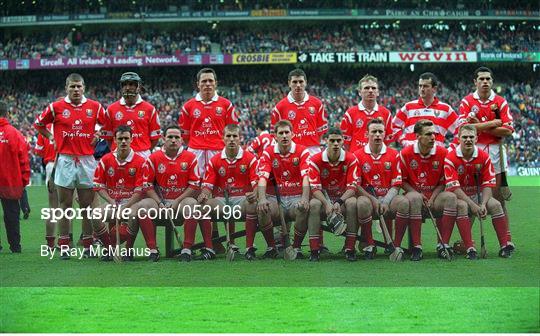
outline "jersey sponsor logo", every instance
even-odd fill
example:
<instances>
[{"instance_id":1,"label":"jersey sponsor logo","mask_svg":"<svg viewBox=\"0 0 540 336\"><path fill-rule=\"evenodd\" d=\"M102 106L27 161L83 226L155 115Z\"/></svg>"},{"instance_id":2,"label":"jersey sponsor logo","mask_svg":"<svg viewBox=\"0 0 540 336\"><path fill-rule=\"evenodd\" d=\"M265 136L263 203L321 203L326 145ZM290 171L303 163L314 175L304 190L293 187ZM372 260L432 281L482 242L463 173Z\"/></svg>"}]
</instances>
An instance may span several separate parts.
<instances>
[{"instance_id":1,"label":"jersey sponsor logo","mask_svg":"<svg viewBox=\"0 0 540 336\"><path fill-rule=\"evenodd\" d=\"M92 117L93 113L92 109L86 109L86 113L87 117Z\"/></svg>"},{"instance_id":2,"label":"jersey sponsor logo","mask_svg":"<svg viewBox=\"0 0 540 336\"><path fill-rule=\"evenodd\" d=\"M113 175L114 177L114 169L113 167L109 167L107 171L107 174L112 177Z\"/></svg>"},{"instance_id":3,"label":"jersey sponsor logo","mask_svg":"<svg viewBox=\"0 0 540 336\"><path fill-rule=\"evenodd\" d=\"M216 107L215 111L216 115L217 116L221 116L223 112L223 109L220 107Z\"/></svg>"},{"instance_id":4,"label":"jersey sponsor logo","mask_svg":"<svg viewBox=\"0 0 540 336\"><path fill-rule=\"evenodd\" d=\"M141 110L139 111L138 112L138 117L141 119L143 119L145 115L145 111Z\"/></svg>"},{"instance_id":5,"label":"jersey sponsor logo","mask_svg":"<svg viewBox=\"0 0 540 336\"><path fill-rule=\"evenodd\" d=\"M168 183L171 184L175 184L177 179L177 178L176 174L174 174L170 176L168 180Z\"/></svg>"},{"instance_id":6,"label":"jersey sponsor logo","mask_svg":"<svg viewBox=\"0 0 540 336\"><path fill-rule=\"evenodd\" d=\"M201 115L201 111L199 109L195 109L193 113L194 118L199 118Z\"/></svg>"},{"instance_id":7,"label":"jersey sponsor logo","mask_svg":"<svg viewBox=\"0 0 540 336\"><path fill-rule=\"evenodd\" d=\"M282 179L287 180L289 180L291 174L290 173L288 170L286 170L282 172Z\"/></svg>"},{"instance_id":8,"label":"jersey sponsor logo","mask_svg":"<svg viewBox=\"0 0 540 336\"><path fill-rule=\"evenodd\" d=\"M315 108L311 106L308 108L308 110L311 115L315 115Z\"/></svg>"},{"instance_id":9,"label":"jersey sponsor logo","mask_svg":"<svg viewBox=\"0 0 540 336\"><path fill-rule=\"evenodd\" d=\"M70 117L71 113L68 109L66 109L62 112L62 116L67 119L68 118Z\"/></svg>"},{"instance_id":10,"label":"jersey sponsor logo","mask_svg":"<svg viewBox=\"0 0 540 336\"><path fill-rule=\"evenodd\" d=\"M188 167L188 163L186 162L181 162L181 170L183 171L187 171Z\"/></svg>"},{"instance_id":11,"label":"jersey sponsor logo","mask_svg":"<svg viewBox=\"0 0 540 336\"><path fill-rule=\"evenodd\" d=\"M390 170L391 168L391 162L384 162L384 166L385 170Z\"/></svg>"},{"instance_id":12,"label":"jersey sponsor logo","mask_svg":"<svg viewBox=\"0 0 540 336\"><path fill-rule=\"evenodd\" d=\"M72 125L72 129L75 130L82 130L83 128L83 124L82 120L78 119L74 121L74 125Z\"/></svg>"},{"instance_id":13,"label":"jersey sponsor logo","mask_svg":"<svg viewBox=\"0 0 540 336\"><path fill-rule=\"evenodd\" d=\"M278 162L277 158L275 158L272 163L273 168L275 168L279 167L279 160Z\"/></svg>"},{"instance_id":14,"label":"jersey sponsor logo","mask_svg":"<svg viewBox=\"0 0 540 336\"><path fill-rule=\"evenodd\" d=\"M123 185L124 184L124 180L125 179L121 178L117 181L117 185Z\"/></svg>"},{"instance_id":15,"label":"jersey sponsor logo","mask_svg":"<svg viewBox=\"0 0 540 336\"><path fill-rule=\"evenodd\" d=\"M218 173L220 176L224 177L226 173L226 171L224 167L223 166L219 168Z\"/></svg>"},{"instance_id":16,"label":"jersey sponsor logo","mask_svg":"<svg viewBox=\"0 0 540 336\"><path fill-rule=\"evenodd\" d=\"M358 119L356 122L356 126L357 128L361 128L363 125L363 121L362 119Z\"/></svg>"},{"instance_id":17,"label":"jersey sponsor logo","mask_svg":"<svg viewBox=\"0 0 540 336\"><path fill-rule=\"evenodd\" d=\"M409 164L412 170L413 169L417 169L418 167L418 162L414 159L412 160L411 160L410 164Z\"/></svg>"},{"instance_id":18,"label":"jersey sponsor logo","mask_svg":"<svg viewBox=\"0 0 540 336\"><path fill-rule=\"evenodd\" d=\"M433 161L432 164L433 169L436 170L440 167L439 166L440 162L438 161Z\"/></svg>"},{"instance_id":19,"label":"jersey sponsor logo","mask_svg":"<svg viewBox=\"0 0 540 336\"><path fill-rule=\"evenodd\" d=\"M379 174L375 174L372 179L375 180L379 180L380 179L380 175Z\"/></svg>"},{"instance_id":20,"label":"jersey sponsor logo","mask_svg":"<svg viewBox=\"0 0 540 336\"><path fill-rule=\"evenodd\" d=\"M299 164L299 158L293 158L292 162L294 166L298 166Z\"/></svg>"},{"instance_id":21,"label":"jersey sponsor logo","mask_svg":"<svg viewBox=\"0 0 540 336\"><path fill-rule=\"evenodd\" d=\"M463 165L459 165L457 169L457 171L459 175L463 175L465 171L465 169Z\"/></svg>"},{"instance_id":22,"label":"jersey sponsor logo","mask_svg":"<svg viewBox=\"0 0 540 336\"><path fill-rule=\"evenodd\" d=\"M240 172L243 174L245 174L247 170L247 166L245 165L240 165Z\"/></svg>"},{"instance_id":23,"label":"jersey sponsor logo","mask_svg":"<svg viewBox=\"0 0 540 336\"><path fill-rule=\"evenodd\" d=\"M158 166L158 173L160 173L161 174L165 172L166 168L164 164L160 163Z\"/></svg>"},{"instance_id":24,"label":"jersey sponsor logo","mask_svg":"<svg viewBox=\"0 0 540 336\"><path fill-rule=\"evenodd\" d=\"M296 116L296 115L295 111L292 111L292 110L288 112L288 119L290 120L294 120Z\"/></svg>"},{"instance_id":25,"label":"jersey sponsor logo","mask_svg":"<svg viewBox=\"0 0 540 336\"><path fill-rule=\"evenodd\" d=\"M118 111L115 115L115 120L119 121L122 120L123 116L123 113L120 111Z\"/></svg>"},{"instance_id":26,"label":"jersey sponsor logo","mask_svg":"<svg viewBox=\"0 0 540 336\"><path fill-rule=\"evenodd\" d=\"M363 172L367 173L371 171L371 167L369 163L367 163L367 162L363 164L362 167Z\"/></svg>"},{"instance_id":27,"label":"jersey sponsor logo","mask_svg":"<svg viewBox=\"0 0 540 336\"><path fill-rule=\"evenodd\" d=\"M310 128L309 127L309 124L308 124L306 119L305 118L301 120L300 121L300 125L298 127L299 130L306 129Z\"/></svg>"},{"instance_id":28,"label":"jersey sponsor logo","mask_svg":"<svg viewBox=\"0 0 540 336\"><path fill-rule=\"evenodd\" d=\"M327 178L329 175L329 171L327 169L323 169L321 172L321 177L323 178Z\"/></svg>"},{"instance_id":29,"label":"jersey sponsor logo","mask_svg":"<svg viewBox=\"0 0 540 336\"><path fill-rule=\"evenodd\" d=\"M135 176L136 172L136 168L130 168L129 167L128 172L130 176Z\"/></svg>"}]
</instances>

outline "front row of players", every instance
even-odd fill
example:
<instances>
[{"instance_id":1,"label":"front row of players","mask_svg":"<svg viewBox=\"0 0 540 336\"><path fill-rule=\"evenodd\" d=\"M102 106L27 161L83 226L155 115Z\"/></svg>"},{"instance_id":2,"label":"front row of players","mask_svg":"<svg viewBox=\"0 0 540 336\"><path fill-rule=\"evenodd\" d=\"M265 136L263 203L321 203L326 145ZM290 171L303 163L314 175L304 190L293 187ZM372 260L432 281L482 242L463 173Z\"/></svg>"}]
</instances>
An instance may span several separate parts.
<instances>
[{"instance_id":1,"label":"front row of players","mask_svg":"<svg viewBox=\"0 0 540 336\"><path fill-rule=\"evenodd\" d=\"M460 145L450 151L435 144L435 127L431 121L421 120L413 127L418 141L398 152L384 144L385 126L381 120L375 119L368 123L368 143L353 153L343 150L343 135L339 129L331 128L327 133L327 148L311 157L307 148L293 142L292 125L287 121L278 121L274 128L275 142L266 148L260 158L240 147L240 128L236 125L227 125L224 130L225 148L210 160L201 183L195 154L183 149L180 128L169 126L163 134L164 142L162 150L156 151L146 161L130 148L132 136L129 126L120 126L113 137L119 149L102 157L95 174L94 185L99 194L107 203L101 206L121 205L137 215L120 224L108 217L109 225L99 220L93 220L93 229L106 247L126 241L126 248L132 248L139 228L150 250L149 261L159 261L155 227L159 220L184 226L184 239L179 260L190 261L198 224L205 242L200 259L213 259L215 255L212 242L212 223L210 218L196 218L185 214L195 214L197 206L208 205L209 214L213 220L223 219L224 206L239 206L246 229L246 260L256 259L254 241L258 228L268 245L263 258L275 258L279 255L273 233L273 223L280 223L280 211L286 221L294 221L293 258L303 258L301 244L309 230L310 261L319 261L322 244L321 222L337 215L344 217L333 230L335 234L346 236L343 251L347 260L356 261L356 242L360 231L365 259L373 259L376 250L372 232L372 219L382 218L390 235L384 238L394 242L385 252L403 254L401 244L407 227L412 241L411 261L422 260L421 224L428 213L434 214L439 235L437 250L439 258L451 257L450 239L455 223L464 242L467 259L478 259L471 232L471 215L483 218L489 213L499 241L501 257L510 257L514 246L509 240L508 222L501 205L491 194L491 188L495 186L494 170L488 154L476 147L476 129L469 125L462 126L458 133ZM177 215L153 220L144 215L161 208L172 209ZM134 256L128 253L123 259L132 260ZM110 256L104 255L101 259L112 260ZM404 189L404 195L399 195L399 189ZM229 224L229 234L235 227Z\"/></svg>"}]
</instances>

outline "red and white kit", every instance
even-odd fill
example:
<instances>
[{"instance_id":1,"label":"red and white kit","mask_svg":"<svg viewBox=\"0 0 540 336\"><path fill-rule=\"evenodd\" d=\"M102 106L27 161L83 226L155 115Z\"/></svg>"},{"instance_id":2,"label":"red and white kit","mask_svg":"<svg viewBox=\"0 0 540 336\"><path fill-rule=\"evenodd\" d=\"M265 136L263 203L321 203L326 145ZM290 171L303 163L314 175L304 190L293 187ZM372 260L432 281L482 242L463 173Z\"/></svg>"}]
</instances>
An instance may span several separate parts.
<instances>
[{"instance_id":1,"label":"red and white kit","mask_svg":"<svg viewBox=\"0 0 540 336\"><path fill-rule=\"evenodd\" d=\"M107 153L100 161L96 169L94 177L94 191L106 190L109 196L120 203L129 199L137 192L142 192L143 178L143 166L145 162L144 157L137 155L132 149L125 161L120 163L117 158L117 152Z\"/></svg>"},{"instance_id":2,"label":"red and white kit","mask_svg":"<svg viewBox=\"0 0 540 336\"><path fill-rule=\"evenodd\" d=\"M359 174L362 187L373 186L377 197L384 197L392 187L400 187L402 184L402 177L400 168L398 163L399 159L399 155L397 151L383 144L380 154L376 156L372 153L369 145L366 145L362 148L354 152L354 154L358 160L359 164Z\"/></svg>"},{"instance_id":3,"label":"red and white kit","mask_svg":"<svg viewBox=\"0 0 540 336\"><path fill-rule=\"evenodd\" d=\"M419 99L406 103L396 114L392 122L393 133L392 138L400 143L404 147L413 144L416 140L416 136L414 132L414 126L419 120L426 119L432 121L435 126L436 133L435 137L436 145L444 146L446 132L454 133L458 124L458 115L448 104L440 102L438 98L434 98L434 100L430 106L426 106L420 97Z\"/></svg>"},{"instance_id":4,"label":"red and white kit","mask_svg":"<svg viewBox=\"0 0 540 336\"><path fill-rule=\"evenodd\" d=\"M262 131L260 135L253 139L253 141L248 145L247 150L256 155L256 157L260 158L263 152L267 147L275 144L275 139L273 135L266 131Z\"/></svg>"},{"instance_id":5,"label":"red and white kit","mask_svg":"<svg viewBox=\"0 0 540 336\"><path fill-rule=\"evenodd\" d=\"M350 152L354 152L364 146L368 143L368 136L367 124L373 119L379 119L384 122L386 135L385 140L386 144L392 133L391 116L390 111L383 106L381 106L376 103L372 111L368 111L361 102L357 105L349 108L344 115L340 126L342 133L343 131L344 142L348 147Z\"/></svg>"},{"instance_id":6,"label":"red and white kit","mask_svg":"<svg viewBox=\"0 0 540 336\"><path fill-rule=\"evenodd\" d=\"M312 192L319 190L319 191L326 190L330 199L334 200L340 197L347 189L356 190L358 179L357 167L358 163L356 158L352 153L343 151L342 149L337 163L333 164L329 162L328 153L326 149L325 151L315 154L310 158L309 167L309 179Z\"/></svg>"},{"instance_id":7,"label":"red and white kit","mask_svg":"<svg viewBox=\"0 0 540 336\"><path fill-rule=\"evenodd\" d=\"M197 190L199 189L200 176L198 172L197 161L194 154L181 148L178 153L174 158L168 157L163 150L152 153L144 165L143 174L143 189L147 190L154 187L155 182L160 189L162 196L166 200L173 200L180 196L188 187Z\"/></svg>"},{"instance_id":8,"label":"red and white kit","mask_svg":"<svg viewBox=\"0 0 540 336\"><path fill-rule=\"evenodd\" d=\"M457 147L454 151L450 151L446 156L444 168L445 169L446 191L453 191L460 187L467 196L475 198L477 191L477 185L476 178L481 179L479 181L481 189L485 187L495 187L495 176L494 169L489 156L487 153L475 146L473 154L470 160L466 160L463 156L461 147Z\"/></svg>"},{"instance_id":9,"label":"red and white kit","mask_svg":"<svg viewBox=\"0 0 540 336\"><path fill-rule=\"evenodd\" d=\"M303 101L299 103L295 102L290 92L287 97L283 98L274 108L271 115L271 123L273 127L279 120L288 120L292 123L294 136L293 139L296 144L308 147L320 146L320 140L322 136L326 131L328 127L327 114L321 100L314 96L311 96L306 93Z\"/></svg>"}]
</instances>

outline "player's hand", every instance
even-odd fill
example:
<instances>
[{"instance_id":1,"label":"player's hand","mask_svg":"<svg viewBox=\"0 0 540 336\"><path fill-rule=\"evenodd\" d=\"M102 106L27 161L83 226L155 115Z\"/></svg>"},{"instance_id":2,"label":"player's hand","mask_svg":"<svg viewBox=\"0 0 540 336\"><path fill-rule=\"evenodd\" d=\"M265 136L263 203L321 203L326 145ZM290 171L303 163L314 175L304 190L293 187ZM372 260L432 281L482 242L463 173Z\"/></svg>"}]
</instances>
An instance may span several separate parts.
<instances>
[{"instance_id":1,"label":"player's hand","mask_svg":"<svg viewBox=\"0 0 540 336\"><path fill-rule=\"evenodd\" d=\"M253 192L249 192L245 193L245 196L248 202L251 203L255 203L257 199L257 197L255 193Z\"/></svg>"},{"instance_id":2,"label":"player's hand","mask_svg":"<svg viewBox=\"0 0 540 336\"><path fill-rule=\"evenodd\" d=\"M424 203L428 208L432 208L433 204L433 198L429 198L429 200L423 193L422 195Z\"/></svg>"},{"instance_id":3,"label":"player's hand","mask_svg":"<svg viewBox=\"0 0 540 336\"><path fill-rule=\"evenodd\" d=\"M325 211L327 216L328 216L333 212L333 208L332 204L329 203L331 202L327 202L325 206Z\"/></svg>"},{"instance_id":4,"label":"player's hand","mask_svg":"<svg viewBox=\"0 0 540 336\"><path fill-rule=\"evenodd\" d=\"M162 200L164 201L160 201L158 205L160 209L161 208L169 208L171 204L169 201Z\"/></svg>"},{"instance_id":5,"label":"player's hand","mask_svg":"<svg viewBox=\"0 0 540 336\"><path fill-rule=\"evenodd\" d=\"M495 119L490 122L490 126L493 128L501 127L503 125L502 120L498 119Z\"/></svg>"},{"instance_id":6,"label":"player's hand","mask_svg":"<svg viewBox=\"0 0 540 336\"><path fill-rule=\"evenodd\" d=\"M259 200L257 207L258 211L261 211L265 213L268 213L270 209L270 202L266 199L262 199L264 200Z\"/></svg>"},{"instance_id":7,"label":"player's hand","mask_svg":"<svg viewBox=\"0 0 540 336\"><path fill-rule=\"evenodd\" d=\"M177 209L179 207L180 203L181 202L177 199L174 200L174 201L169 204L169 206L173 209Z\"/></svg>"},{"instance_id":8,"label":"player's hand","mask_svg":"<svg viewBox=\"0 0 540 336\"><path fill-rule=\"evenodd\" d=\"M99 140L100 138L100 132L98 131L97 130L94 134L91 144L93 146L95 146Z\"/></svg>"},{"instance_id":9,"label":"player's hand","mask_svg":"<svg viewBox=\"0 0 540 336\"><path fill-rule=\"evenodd\" d=\"M466 118L467 122L472 124L479 123L479 119L475 116L470 116Z\"/></svg>"},{"instance_id":10,"label":"player's hand","mask_svg":"<svg viewBox=\"0 0 540 336\"><path fill-rule=\"evenodd\" d=\"M333 205L333 211L337 213L341 213L341 205L338 203L336 201Z\"/></svg>"},{"instance_id":11,"label":"player's hand","mask_svg":"<svg viewBox=\"0 0 540 336\"><path fill-rule=\"evenodd\" d=\"M209 197L207 193L203 192L201 192L198 197L197 199L198 203L203 204L207 201Z\"/></svg>"},{"instance_id":12,"label":"player's hand","mask_svg":"<svg viewBox=\"0 0 540 336\"><path fill-rule=\"evenodd\" d=\"M483 220L487 215L487 209L485 205L486 204L481 204L480 207L480 212L479 214Z\"/></svg>"},{"instance_id":13,"label":"player's hand","mask_svg":"<svg viewBox=\"0 0 540 336\"><path fill-rule=\"evenodd\" d=\"M309 210L309 201L303 198L301 198L297 205L297 207L300 211L305 212Z\"/></svg>"},{"instance_id":14,"label":"player's hand","mask_svg":"<svg viewBox=\"0 0 540 336\"><path fill-rule=\"evenodd\" d=\"M386 204L381 202L379 208L379 215L383 216L388 212L389 208L390 207Z\"/></svg>"}]
</instances>

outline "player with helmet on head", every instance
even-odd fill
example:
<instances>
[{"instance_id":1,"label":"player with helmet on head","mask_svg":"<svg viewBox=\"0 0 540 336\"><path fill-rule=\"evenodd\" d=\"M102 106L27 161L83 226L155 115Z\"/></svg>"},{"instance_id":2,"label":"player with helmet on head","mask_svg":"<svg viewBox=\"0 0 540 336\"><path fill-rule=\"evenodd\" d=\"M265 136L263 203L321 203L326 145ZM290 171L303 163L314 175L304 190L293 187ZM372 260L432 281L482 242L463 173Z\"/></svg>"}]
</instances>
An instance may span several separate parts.
<instances>
[{"instance_id":1,"label":"player with helmet on head","mask_svg":"<svg viewBox=\"0 0 540 336\"><path fill-rule=\"evenodd\" d=\"M126 72L121 75L120 81L122 98L109 106L105 112L105 124L103 128L103 138L109 142L109 147L113 150L115 149L114 132L120 125L126 125L130 127L132 131L132 149L138 154L147 159L159 140L161 135L159 113L153 105L143 100L140 94L142 87L142 79L136 72Z\"/></svg>"}]
</instances>

